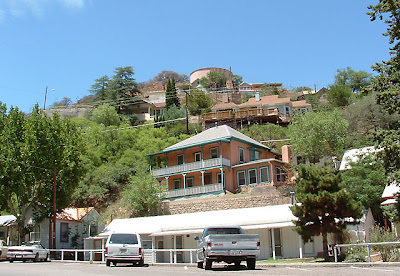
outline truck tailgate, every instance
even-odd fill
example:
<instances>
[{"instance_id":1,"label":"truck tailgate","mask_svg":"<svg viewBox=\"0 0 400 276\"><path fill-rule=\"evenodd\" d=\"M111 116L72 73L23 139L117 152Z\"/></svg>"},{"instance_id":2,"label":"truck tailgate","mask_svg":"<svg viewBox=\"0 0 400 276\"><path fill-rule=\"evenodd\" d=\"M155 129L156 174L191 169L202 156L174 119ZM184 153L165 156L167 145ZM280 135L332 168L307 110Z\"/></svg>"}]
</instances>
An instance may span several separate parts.
<instances>
[{"instance_id":1,"label":"truck tailgate","mask_svg":"<svg viewBox=\"0 0 400 276\"><path fill-rule=\"evenodd\" d=\"M209 235L208 240L211 244L212 249L215 250L221 249L222 250L257 250L259 245L259 236L256 234L231 234L223 235L217 234L219 235Z\"/></svg>"}]
</instances>

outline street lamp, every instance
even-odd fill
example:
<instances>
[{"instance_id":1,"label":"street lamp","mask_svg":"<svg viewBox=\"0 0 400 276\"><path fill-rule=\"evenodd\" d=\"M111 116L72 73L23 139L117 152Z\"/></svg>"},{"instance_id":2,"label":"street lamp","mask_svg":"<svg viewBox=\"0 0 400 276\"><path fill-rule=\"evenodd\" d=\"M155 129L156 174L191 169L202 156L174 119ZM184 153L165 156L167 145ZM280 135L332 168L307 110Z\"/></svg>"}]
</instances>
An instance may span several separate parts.
<instances>
[{"instance_id":1,"label":"street lamp","mask_svg":"<svg viewBox=\"0 0 400 276\"><path fill-rule=\"evenodd\" d=\"M44 103L44 107L43 110L47 109L46 108L46 103L48 88L48 86L46 86L45 95ZM51 91L55 91L55 89L51 89Z\"/></svg>"}]
</instances>

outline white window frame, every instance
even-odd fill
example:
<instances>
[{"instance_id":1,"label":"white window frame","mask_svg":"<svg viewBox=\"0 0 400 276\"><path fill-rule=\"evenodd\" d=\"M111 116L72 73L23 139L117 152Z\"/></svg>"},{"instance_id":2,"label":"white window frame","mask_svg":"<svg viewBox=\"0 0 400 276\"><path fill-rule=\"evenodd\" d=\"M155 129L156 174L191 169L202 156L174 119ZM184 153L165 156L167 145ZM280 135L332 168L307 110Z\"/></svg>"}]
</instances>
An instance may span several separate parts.
<instances>
[{"instance_id":1,"label":"white window frame","mask_svg":"<svg viewBox=\"0 0 400 276\"><path fill-rule=\"evenodd\" d=\"M200 162L201 160L201 152L195 152L194 155L194 162ZM198 155L199 159L197 161L197 157Z\"/></svg>"}]
</instances>

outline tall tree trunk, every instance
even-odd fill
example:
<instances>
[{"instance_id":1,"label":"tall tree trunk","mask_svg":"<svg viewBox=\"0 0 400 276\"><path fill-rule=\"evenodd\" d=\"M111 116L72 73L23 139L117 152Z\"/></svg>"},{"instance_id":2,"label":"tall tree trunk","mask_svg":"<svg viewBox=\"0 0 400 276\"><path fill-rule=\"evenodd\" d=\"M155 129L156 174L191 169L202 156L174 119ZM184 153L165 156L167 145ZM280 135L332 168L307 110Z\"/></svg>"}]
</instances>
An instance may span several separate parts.
<instances>
[{"instance_id":1,"label":"tall tree trunk","mask_svg":"<svg viewBox=\"0 0 400 276\"><path fill-rule=\"evenodd\" d=\"M322 233L323 243L323 253L325 261L328 261L329 258L328 253L328 246L327 233L325 232Z\"/></svg>"}]
</instances>

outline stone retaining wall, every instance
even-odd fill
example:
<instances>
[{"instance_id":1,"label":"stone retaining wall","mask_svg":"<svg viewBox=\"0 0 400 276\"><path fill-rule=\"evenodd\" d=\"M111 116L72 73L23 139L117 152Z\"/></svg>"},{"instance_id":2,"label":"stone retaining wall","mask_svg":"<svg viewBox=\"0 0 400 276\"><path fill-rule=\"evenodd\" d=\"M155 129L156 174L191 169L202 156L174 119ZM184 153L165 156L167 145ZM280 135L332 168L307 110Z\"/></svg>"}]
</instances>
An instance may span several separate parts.
<instances>
[{"instance_id":1,"label":"stone retaining wall","mask_svg":"<svg viewBox=\"0 0 400 276\"><path fill-rule=\"evenodd\" d=\"M200 212L218 210L233 209L257 207L272 205L289 204L291 203L291 197L286 194L288 193L283 193L274 187L265 187L258 189L252 189L250 192L238 194L229 194L218 196L176 200L174 201L164 202L164 212L170 214L178 214Z\"/></svg>"}]
</instances>

